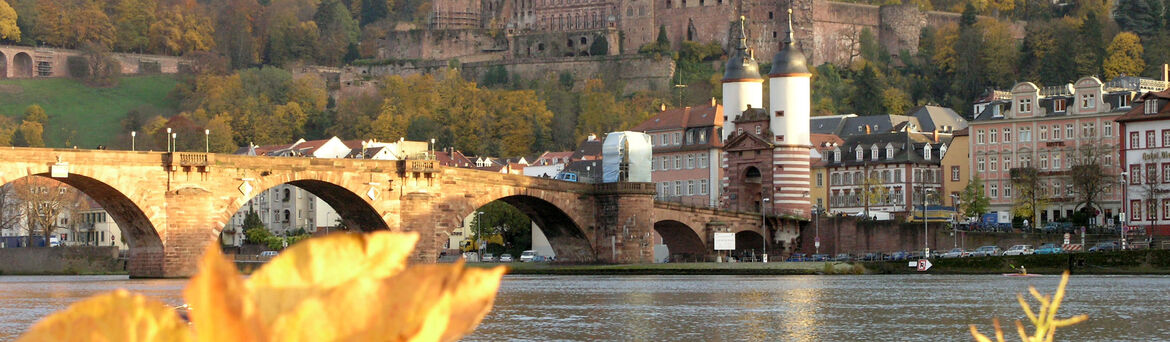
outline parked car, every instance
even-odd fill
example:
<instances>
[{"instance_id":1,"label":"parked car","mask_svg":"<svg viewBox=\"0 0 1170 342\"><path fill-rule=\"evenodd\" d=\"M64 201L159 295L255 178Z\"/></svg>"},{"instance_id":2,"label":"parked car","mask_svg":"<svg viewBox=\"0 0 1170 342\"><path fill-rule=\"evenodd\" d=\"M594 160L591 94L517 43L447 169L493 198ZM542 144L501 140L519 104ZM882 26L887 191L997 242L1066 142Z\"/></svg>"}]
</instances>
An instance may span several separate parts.
<instances>
[{"instance_id":1,"label":"parked car","mask_svg":"<svg viewBox=\"0 0 1170 342\"><path fill-rule=\"evenodd\" d=\"M833 260L836 261L852 261L852 256L846 253L840 253L835 256Z\"/></svg>"},{"instance_id":2,"label":"parked car","mask_svg":"<svg viewBox=\"0 0 1170 342\"><path fill-rule=\"evenodd\" d=\"M278 252L276 251L264 251L260 253L260 254L261 257L265 257L270 258L274 257L278 255Z\"/></svg>"},{"instance_id":3,"label":"parked car","mask_svg":"<svg viewBox=\"0 0 1170 342\"><path fill-rule=\"evenodd\" d=\"M813 254L811 257L811 261L829 261L830 258L828 254Z\"/></svg>"},{"instance_id":4,"label":"parked car","mask_svg":"<svg viewBox=\"0 0 1170 342\"><path fill-rule=\"evenodd\" d=\"M879 253L874 253L870 252L872 253L866 253L862 258L862 260L867 261L878 261L882 260L882 255Z\"/></svg>"},{"instance_id":5,"label":"parked car","mask_svg":"<svg viewBox=\"0 0 1170 342\"><path fill-rule=\"evenodd\" d=\"M1087 251L1091 252L1095 252L1110 251L1118 250L1119 248L1116 242L1110 241L1108 242L1104 242L1100 243L1093 247L1092 247Z\"/></svg>"},{"instance_id":6,"label":"parked car","mask_svg":"<svg viewBox=\"0 0 1170 342\"><path fill-rule=\"evenodd\" d=\"M905 251L896 251L898 252L891 253L889 259L890 260L905 260L909 257L909 253Z\"/></svg>"},{"instance_id":7,"label":"parked car","mask_svg":"<svg viewBox=\"0 0 1170 342\"><path fill-rule=\"evenodd\" d=\"M484 253L482 260L482 262L493 262L497 261L496 258L493 253Z\"/></svg>"},{"instance_id":8,"label":"parked car","mask_svg":"<svg viewBox=\"0 0 1170 342\"><path fill-rule=\"evenodd\" d=\"M997 246L991 245L986 246L982 246L971 252L970 256L974 257L981 256L997 256L1003 254L1003 250Z\"/></svg>"},{"instance_id":9,"label":"parked car","mask_svg":"<svg viewBox=\"0 0 1170 342\"><path fill-rule=\"evenodd\" d=\"M1059 254L1064 253L1063 247L1061 245L1053 243L1047 243L1042 245L1035 249L1035 254Z\"/></svg>"},{"instance_id":10,"label":"parked car","mask_svg":"<svg viewBox=\"0 0 1170 342\"><path fill-rule=\"evenodd\" d=\"M1014 245L1007 250L1002 253L1002 255L1008 256L1029 255L1036 254L1032 246L1033 245Z\"/></svg>"},{"instance_id":11,"label":"parked car","mask_svg":"<svg viewBox=\"0 0 1170 342\"><path fill-rule=\"evenodd\" d=\"M534 259L538 256L535 250L527 250L523 251L520 257L520 261L523 262L532 262L536 260Z\"/></svg>"},{"instance_id":12,"label":"parked car","mask_svg":"<svg viewBox=\"0 0 1170 342\"><path fill-rule=\"evenodd\" d=\"M513 260L513 258L511 254L509 254L505 253L500 256L499 259L500 262L512 262Z\"/></svg>"},{"instance_id":13,"label":"parked car","mask_svg":"<svg viewBox=\"0 0 1170 342\"><path fill-rule=\"evenodd\" d=\"M786 260L786 261L791 262L801 262L806 261L806 259L805 254L801 253L792 253Z\"/></svg>"},{"instance_id":14,"label":"parked car","mask_svg":"<svg viewBox=\"0 0 1170 342\"><path fill-rule=\"evenodd\" d=\"M966 257L970 256L970 253L960 248L955 248L943 254L939 257L944 258L955 258Z\"/></svg>"}]
</instances>

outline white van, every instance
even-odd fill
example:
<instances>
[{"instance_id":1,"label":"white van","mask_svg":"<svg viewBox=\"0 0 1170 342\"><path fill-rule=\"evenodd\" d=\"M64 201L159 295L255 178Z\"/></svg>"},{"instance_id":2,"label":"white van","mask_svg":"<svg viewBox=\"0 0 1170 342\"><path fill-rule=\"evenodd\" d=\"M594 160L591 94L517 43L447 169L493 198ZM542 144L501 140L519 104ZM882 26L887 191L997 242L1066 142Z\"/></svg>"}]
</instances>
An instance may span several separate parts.
<instances>
[{"instance_id":1,"label":"white van","mask_svg":"<svg viewBox=\"0 0 1170 342\"><path fill-rule=\"evenodd\" d=\"M537 254L535 250L526 250L524 251L523 251L520 257L520 261L523 262L532 262L537 256Z\"/></svg>"}]
</instances>

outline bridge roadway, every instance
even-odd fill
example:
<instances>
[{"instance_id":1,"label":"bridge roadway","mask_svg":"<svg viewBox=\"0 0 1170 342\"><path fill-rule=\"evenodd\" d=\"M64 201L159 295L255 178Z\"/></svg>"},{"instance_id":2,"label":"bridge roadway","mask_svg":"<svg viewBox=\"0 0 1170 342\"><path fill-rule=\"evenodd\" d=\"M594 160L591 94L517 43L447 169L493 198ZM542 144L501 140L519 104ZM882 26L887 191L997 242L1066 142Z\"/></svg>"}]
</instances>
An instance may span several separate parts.
<instances>
[{"instance_id":1,"label":"bridge roadway","mask_svg":"<svg viewBox=\"0 0 1170 342\"><path fill-rule=\"evenodd\" d=\"M193 275L198 254L210 243L214 243L232 215L254 196L274 186L287 183L311 192L333 207L347 226L368 230L418 231L421 237L414 259L418 262L434 262L451 234L469 214L493 200L505 201L523 211L543 230L560 260L578 262L633 263L652 262L653 252L652 230L660 233L673 254L712 255L714 232L734 232L749 244L764 242L759 214L702 209L654 202L654 183L626 183L586 184L442 166L431 160L386 161L382 160L263 157L180 152L174 153L32 148L5 148L0 154L0 185L28 176L50 176L53 169L69 173L56 179L79 189L100 204L123 230L129 245L129 273L135 277L180 277ZM789 246L796 235L789 234Z\"/></svg>"}]
</instances>

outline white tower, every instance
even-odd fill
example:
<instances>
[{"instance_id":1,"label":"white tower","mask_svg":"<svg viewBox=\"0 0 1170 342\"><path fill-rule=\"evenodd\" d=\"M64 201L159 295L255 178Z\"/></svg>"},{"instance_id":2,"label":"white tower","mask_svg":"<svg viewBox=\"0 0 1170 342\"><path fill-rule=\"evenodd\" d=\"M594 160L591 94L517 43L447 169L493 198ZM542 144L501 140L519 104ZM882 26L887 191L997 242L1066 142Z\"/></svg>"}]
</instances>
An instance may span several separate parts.
<instances>
[{"instance_id":1,"label":"white tower","mask_svg":"<svg viewBox=\"0 0 1170 342\"><path fill-rule=\"evenodd\" d=\"M773 133L774 152L773 185L775 190L772 196L774 207L780 212L803 217L809 217L811 213L809 180L810 170L809 154L810 148L811 76L805 57L795 45L792 26L792 10L788 9L788 31L779 51L772 60L772 68L769 73L770 97L770 128Z\"/></svg>"},{"instance_id":2,"label":"white tower","mask_svg":"<svg viewBox=\"0 0 1170 342\"><path fill-rule=\"evenodd\" d=\"M725 67L725 73L722 80L723 98L723 109L726 117L723 123L722 139L726 142L729 136L736 131L734 122L749 106L753 108L762 108L762 84L764 80L759 73L759 67L754 57L754 52L746 47L746 37L744 29L744 17L741 16L739 21L738 36L737 42Z\"/></svg>"}]
</instances>

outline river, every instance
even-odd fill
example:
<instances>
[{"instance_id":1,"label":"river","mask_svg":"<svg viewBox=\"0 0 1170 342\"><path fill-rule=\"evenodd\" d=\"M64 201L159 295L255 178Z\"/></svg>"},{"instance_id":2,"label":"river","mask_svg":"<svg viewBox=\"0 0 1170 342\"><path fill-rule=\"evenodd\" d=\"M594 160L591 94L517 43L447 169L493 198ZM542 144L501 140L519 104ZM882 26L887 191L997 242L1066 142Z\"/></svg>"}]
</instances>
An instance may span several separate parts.
<instances>
[{"instance_id":1,"label":"river","mask_svg":"<svg viewBox=\"0 0 1170 342\"><path fill-rule=\"evenodd\" d=\"M967 324L977 324L982 332L991 333L991 319L996 316L1013 333L1012 321L1025 318L1015 299L1015 293L1026 293L1028 285L1034 285L1043 293L1053 292L1060 278L1055 276L1020 278L991 275L866 275L854 276L505 276L494 309L465 341L529 340L534 341L580 340L695 341L729 340L774 341L847 341L874 340L920 341L971 341ZM1090 314L1090 321L1058 331L1057 339L1091 341L1170 341L1170 276L1073 276L1059 317ZM88 296L120 287L174 304L180 304L183 280L131 280L123 276L0 276L0 340L12 340L42 316ZM1011 333L1007 340L1019 340Z\"/></svg>"}]
</instances>

